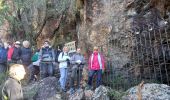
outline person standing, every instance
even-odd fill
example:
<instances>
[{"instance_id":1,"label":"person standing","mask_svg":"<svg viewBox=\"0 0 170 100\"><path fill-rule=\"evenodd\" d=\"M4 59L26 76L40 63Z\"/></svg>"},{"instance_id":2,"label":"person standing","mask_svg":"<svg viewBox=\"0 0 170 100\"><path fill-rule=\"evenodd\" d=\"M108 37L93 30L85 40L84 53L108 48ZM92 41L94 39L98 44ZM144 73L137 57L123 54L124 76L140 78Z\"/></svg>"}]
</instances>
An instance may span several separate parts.
<instances>
[{"instance_id":1,"label":"person standing","mask_svg":"<svg viewBox=\"0 0 170 100\"><path fill-rule=\"evenodd\" d=\"M20 47L21 43L18 41L16 41L14 45L12 54L11 58L11 62L15 64L20 64L21 62L21 48Z\"/></svg>"},{"instance_id":2,"label":"person standing","mask_svg":"<svg viewBox=\"0 0 170 100\"><path fill-rule=\"evenodd\" d=\"M4 48L3 43L0 43L0 74L5 73L7 69L7 50Z\"/></svg>"},{"instance_id":3,"label":"person standing","mask_svg":"<svg viewBox=\"0 0 170 100\"><path fill-rule=\"evenodd\" d=\"M91 89L92 85L92 81L93 77L95 74L96 73L97 74L97 78L96 87L99 87L101 85L102 77L102 72L103 72L105 68L104 63L104 59L102 55L100 55L102 54L98 52L98 48L96 45L93 49L93 53L91 55L89 59L88 67L89 71L88 78L88 89Z\"/></svg>"},{"instance_id":4,"label":"person standing","mask_svg":"<svg viewBox=\"0 0 170 100\"><path fill-rule=\"evenodd\" d=\"M68 49L66 46L63 48L63 52L60 53L58 59L59 65L60 75L60 79L59 80L62 91L66 92L66 88L65 88L67 77L67 72L68 74L67 70L68 72L67 66L68 68L68 63L70 60L70 58L68 54Z\"/></svg>"},{"instance_id":5,"label":"person standing","mask_svg":"<svg viewBox=\"0 0 170 100\"><path fill-rule=\"evenodd\" d=\"M72 65L71 72L70 87L70 94L73 94L75 92L74 81L77 81L77 85L76 83L77 86L77 90L78 89L80 88L80 84L82 76L82 73L85 62L85 60L82 54L81 53L81 48L77 48L77 49L76 53L72 56L70 61L73 66Z\"/></svg>"},{"instance_id":6,"label":"person standing","mask_svg":"<svg viewBox=\"0 0 170 100\"><path fill-rule=\"evenodd\" d=\"M21 84L21 82L19 82L23 79L26 73L23 65L17 64L15 64L11 66L9 70L9 76L8 81L7 79L2 89L2 100L23 100L23 94Z\"/></svg>"},{"instance_id":7,"label":"person standing","mask_svg":"<svg viewBox=\"0 0 170 100\"><path fill-rule=\"evenodd\" d=\"M24 66L25 69L27 74L26 75L25 79L27 80L28 78L28 74L30 74L29 71L28 67L31 63L32 50L31 50L30 46L30 42L28 41L23 41L23 47L21 49L21 61Z\"/></svg>"},{"instance_id":8,"label":"person standing","mask_svg":"<svg viewBox=\"0 0 170 100\"><path fill-rule=\"evenodd\" d=\"M54 72L53 64L55 60L55 54L53 48L50 46L49 41L45 41L43 47L41 49L39 55L41 56L39 58L41 63L40 66L40 78L42 79L48 76L52 76Z\"/></svg>"},{"instance_id":9,"label":"person standing","mask_svg":"<svg viewBox=\"0 0 170 100\"><path fill-rule=\"evenodd\" d=\"M23 47L21 49L21 59L22 63L26 69L27 69L27 68L31 63L32 51L30 47L30 42L28 41L23 41Z\"/></svg>"}]
</instances>

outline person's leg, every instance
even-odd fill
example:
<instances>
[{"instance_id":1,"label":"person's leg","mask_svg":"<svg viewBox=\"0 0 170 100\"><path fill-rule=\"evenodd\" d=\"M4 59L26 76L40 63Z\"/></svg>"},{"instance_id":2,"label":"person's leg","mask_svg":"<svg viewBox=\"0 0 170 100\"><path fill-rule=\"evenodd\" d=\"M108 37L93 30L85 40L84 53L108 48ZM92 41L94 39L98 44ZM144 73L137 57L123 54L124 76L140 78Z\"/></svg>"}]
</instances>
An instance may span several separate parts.
<instances>
[{"instance_id":1,"label":"person's leg","mask_svg":"<svg viewBox=\"0 0 170 100\"><path fill-rule=\"evenodd\" d=\"M48 69L47 67L48 73L49 76L53 76L53 63L52 62L48 63L48 67L47 65Z\"/></svg>"},{"instance_id":2,"label":"person's leg","mask_svg":"<svg viewBox=\"0 0 170 100\"><path fill-rule=\"evenodd\" d=\"M5 67L7 67L3 64L0 64L0 74L5 74Z\"/></svg>"},{"instance_id":3,"label":"person's leg","mask_svg":"<svg viewBox=\"0 0 170 100\"><path fill-rule=\"evenodd\" d=\"M33 80L34 78L34 67L31 63L28 67L29 73L30 73L29 76L29 82Z\"/></svg>"},{"instance_id":4,"label":"person's leg","mask_svg":"<svg viewBox=\"0 0 170 100\"><path fill-rule=\"evenodd\" d=\"M92 86L92 79L95 73L95 70L90 70L88 74L88 85L91 86Z\"/></svg>"},{"instance_id":5,"label":"person's leg","mask_svg":"<svg viewBox=\"0 0 170 100\"><path fill-rule=\"evenodd\" d=\"M64 89L65 88L64 85L65 72L65 69L64 68L60 68L60 79L59 80L61 88Z\"/></svg>"},{"instance_id":6,"label":"person's leg","mask_svg":"<svg viewBox=\"0 0 170 100\"><path fill-rule=\"evenodd\" d=\"M79 90L80 86L80 81L81 83L83 69L80 67L78 67L77 72L77 87Z\"/></svg>"},{"instance_id":7,"label":"person's leg","mask_svg":"<svg viewBox=\"0 0 170 100\"><path fill-rule=\"evenodd\" d=\"M77 70L77 66L74 65L72 69L70 70L72 70L71 73L70 86L70 88L74 88L74 83L76 76Z\"/></svg>"},{"instance_id":8,"label":"person's leg","mask_svg":"<svg viewBox=\"0 0 170 100\"><path fill-rule=\"evenodd\" d=\"M67 76L68 72L67 74L67 68L64 68L64 89L63 87L64 91L66 91L65 87L67 82Z\"/></svg>"},{"instance_id":9,"label":"person's leg","mask_svg":"<svg viewBox=\"0 0 170 100\"><path fill-rule=\"evenodd\" d=\"M38 80L38 78L40 74L40 66L34 65L35 73L34 71L34 76L35 80Z\"/></svg>"},{"instance_id":10,"label":"person's leg","mask_svg":"<svg viewBox=\"0 0 170 100\"><path fill-rule=\"evenodd\" d=\"M40 68L40 79L42 79L46 77L46 66L47 68L46 63L41 63Z\"/></svg>"},{"instance_id":11,"label":"person's leg","mask_svg":"<svg viewBox=\"0 0 170 100\"><path fill-rule=\"evenodd\" d=\"M97 83L96 84L98 88L101 84L102 80L102 70L97 70Z\"/></svg>"}]
</instances>

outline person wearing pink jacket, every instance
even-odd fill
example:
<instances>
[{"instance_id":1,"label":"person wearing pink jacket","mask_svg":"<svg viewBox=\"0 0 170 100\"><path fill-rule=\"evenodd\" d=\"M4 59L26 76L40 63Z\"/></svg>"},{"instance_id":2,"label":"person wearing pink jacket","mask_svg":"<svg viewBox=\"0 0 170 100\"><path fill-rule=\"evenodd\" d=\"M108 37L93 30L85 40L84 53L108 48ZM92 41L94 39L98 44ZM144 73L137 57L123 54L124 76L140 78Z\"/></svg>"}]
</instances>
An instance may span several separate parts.
<instances>
[{"instance_id":1,"label":"person wearing pink jacket","mask_svg":"<svg viewBox=\"0 0 170 100\"><path fill-rule=\"evenodd\" d=\"M93 50L94 50L89 59L88 67L89 71L88 78L88 89L91 89L92 85L92 81L93 77L95 74L96 72L97 78L96 87L99 87L101 85L102 77L102 72L104 71L105 67L104 62L104 58L101 54L101 53L98 52L98 47L95 46Z\"/></svg>"}]
</instances>

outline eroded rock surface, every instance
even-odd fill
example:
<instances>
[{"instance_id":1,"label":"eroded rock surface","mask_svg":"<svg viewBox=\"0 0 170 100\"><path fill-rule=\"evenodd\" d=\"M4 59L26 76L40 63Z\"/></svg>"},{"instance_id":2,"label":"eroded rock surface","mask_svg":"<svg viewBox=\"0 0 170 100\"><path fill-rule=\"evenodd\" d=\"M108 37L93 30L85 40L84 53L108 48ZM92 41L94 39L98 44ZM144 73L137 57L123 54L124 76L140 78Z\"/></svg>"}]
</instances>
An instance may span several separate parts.
<instances>
[{"instance_id":1,"label":"eroded rock surface","mask_svg":"<svg viewBox=\"0 0 170 100\"><path fill-rule=\"evenodd\" d=\"M141 100L170 100L170 86L169 86L162 84L156 84L152 83L154 84L144 84L141 90L141 92L139 92L138 86L130 88L127 92L128 95L124 96L123 99L124 100L138 100L140 94L141 96Z\"/></svg>"}]
</instances>

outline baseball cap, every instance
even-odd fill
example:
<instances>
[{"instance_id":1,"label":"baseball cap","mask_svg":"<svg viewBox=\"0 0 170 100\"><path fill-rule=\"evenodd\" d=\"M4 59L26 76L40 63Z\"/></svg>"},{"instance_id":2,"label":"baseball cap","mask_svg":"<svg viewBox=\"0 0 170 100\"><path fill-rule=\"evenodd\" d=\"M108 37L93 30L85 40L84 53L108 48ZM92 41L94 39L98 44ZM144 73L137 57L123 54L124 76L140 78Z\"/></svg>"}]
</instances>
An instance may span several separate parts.
<instances>
[{"instance_id":1,"label":"baseball cap","mask_svg":"<svg viewBox=\"0 0 170 100\"><path fill-rule=\"evenodd\" d=\"M18 41L16 41L15 44L20 44L18 45L22 44Z\"/></svg>"}]
</instances>

